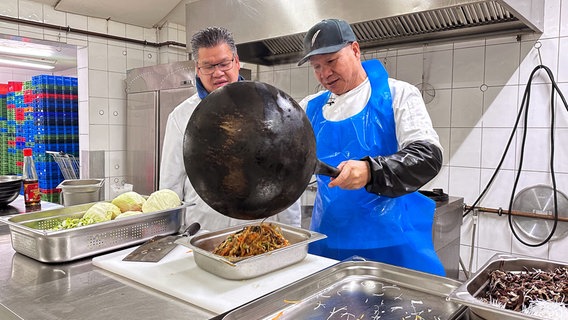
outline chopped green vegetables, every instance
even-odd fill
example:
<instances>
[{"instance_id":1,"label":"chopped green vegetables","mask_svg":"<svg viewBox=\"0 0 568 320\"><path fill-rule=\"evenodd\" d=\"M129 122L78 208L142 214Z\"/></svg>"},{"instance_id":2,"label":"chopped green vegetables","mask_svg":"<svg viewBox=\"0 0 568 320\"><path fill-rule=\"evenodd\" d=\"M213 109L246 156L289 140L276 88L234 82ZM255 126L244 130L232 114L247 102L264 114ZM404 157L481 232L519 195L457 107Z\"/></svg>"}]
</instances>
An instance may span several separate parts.
<instances>
[{"instance_id":1,"label":"chopped green vegetables","mask_svg":"<svg viewBox=\"0 0 568 320\"><path fill-rule=\"evenodd\" d=\"M58 225L50 229L51 230L55 231L64 229L68 229L93 224L97 222L94 219L90 218L86 218L82 217L84 218L67 218L59 223Z\"/></svg>"}]
</instances>

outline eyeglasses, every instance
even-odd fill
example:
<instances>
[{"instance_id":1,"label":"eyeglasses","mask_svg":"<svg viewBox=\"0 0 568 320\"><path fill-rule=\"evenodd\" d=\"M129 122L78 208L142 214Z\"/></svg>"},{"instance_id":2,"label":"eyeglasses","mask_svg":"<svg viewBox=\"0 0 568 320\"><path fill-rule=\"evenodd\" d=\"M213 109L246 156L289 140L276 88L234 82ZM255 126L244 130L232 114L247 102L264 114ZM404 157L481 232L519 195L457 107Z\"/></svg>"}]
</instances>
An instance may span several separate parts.
<instances>
[{"instance_id":1,"label":"eyeglasses","mask_svg":"<svg viewBox=\"0 0 568 320\"><path fill-rule=\"evenodd\" d=\"M217 68L221 71L227 71L231 69L232 69L235 58L233 54L233 58L230 60L211 65L205 65L202 67L198 67L199 70L205 75L210 75L214 73L216 68Z\"/></svg>"}]
</instances>

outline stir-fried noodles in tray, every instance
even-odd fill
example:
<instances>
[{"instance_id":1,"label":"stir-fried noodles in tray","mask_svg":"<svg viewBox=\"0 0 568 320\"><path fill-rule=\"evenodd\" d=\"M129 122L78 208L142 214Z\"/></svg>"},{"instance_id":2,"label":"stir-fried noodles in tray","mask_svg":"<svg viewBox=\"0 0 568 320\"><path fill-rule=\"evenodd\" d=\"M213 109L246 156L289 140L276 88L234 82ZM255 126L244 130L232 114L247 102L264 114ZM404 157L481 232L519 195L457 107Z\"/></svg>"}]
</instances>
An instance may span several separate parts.
<instances>
[{"instance_id":1,"label":"stir-fried noodles in tray","mask_svg":"<svg viewBox=\"0 0 568 320\"><path fill-rule=\"evenodd\" d=\"M239 258L252 256L261 254L290 245L289 244L289 240L285 239L279 226L269 223L262 223L259 225L255 225L245 226L242 230L230 235L219 245L214 249L213 253L222 256L233 258Z\"/></svg>"}]
</instances>

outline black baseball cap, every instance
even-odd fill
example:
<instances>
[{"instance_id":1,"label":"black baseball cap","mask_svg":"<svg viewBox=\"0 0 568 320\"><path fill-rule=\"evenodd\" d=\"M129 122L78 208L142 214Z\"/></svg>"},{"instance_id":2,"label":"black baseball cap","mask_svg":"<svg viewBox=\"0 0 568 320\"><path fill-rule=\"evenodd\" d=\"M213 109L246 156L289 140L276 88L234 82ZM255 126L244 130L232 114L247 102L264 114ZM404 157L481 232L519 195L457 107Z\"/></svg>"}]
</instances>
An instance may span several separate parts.
<instances>
[{"instance_id":1,"label":"black baseball cap","mask_svg":"<svg viewBox=\"0 0 568 320\"><path fill-rule=\"evenodd\" d=\"M304 57L298 62L298 66L303 64L312 56L322 54L327 54L337 52L350 42L355 42L357 39L351 27L346 21L338 19L326 19L321 21L309 29L304 39Z\"/></svg>"}]
</instances>

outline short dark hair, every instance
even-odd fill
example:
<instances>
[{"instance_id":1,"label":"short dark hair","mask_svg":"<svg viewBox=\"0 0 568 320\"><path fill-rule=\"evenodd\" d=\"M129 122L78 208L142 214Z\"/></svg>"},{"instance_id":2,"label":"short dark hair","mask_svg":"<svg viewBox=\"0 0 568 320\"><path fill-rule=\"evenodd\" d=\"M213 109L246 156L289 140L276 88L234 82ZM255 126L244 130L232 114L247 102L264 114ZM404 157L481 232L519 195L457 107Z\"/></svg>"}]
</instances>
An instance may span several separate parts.
<instances>
[{"instance_id":1,"label":"short dark hair","mask_svg":"<svg viewBox=\"0 0 568 320\"><path fill-rule=\"evenodd\" d=\"M237 55L237 50L233 36L230 31L223 27L208 27L197 32L193 35L191 40L192 54L192 59L197 62L198 58L198 50L201 48L208 48L216 46L223 43L226 43L234 54Z\"/></svg>"}]
</instances>

